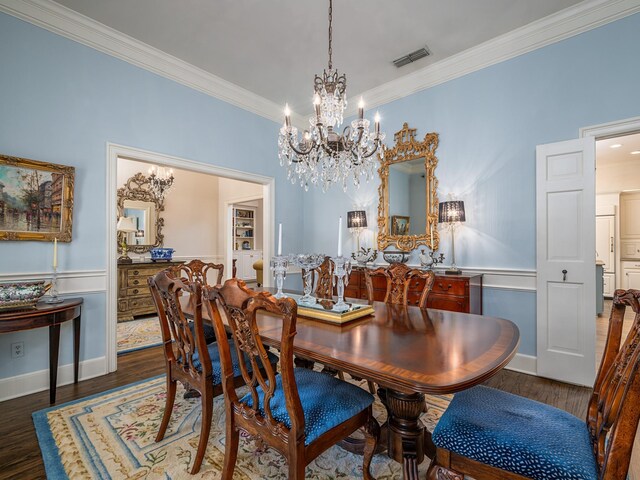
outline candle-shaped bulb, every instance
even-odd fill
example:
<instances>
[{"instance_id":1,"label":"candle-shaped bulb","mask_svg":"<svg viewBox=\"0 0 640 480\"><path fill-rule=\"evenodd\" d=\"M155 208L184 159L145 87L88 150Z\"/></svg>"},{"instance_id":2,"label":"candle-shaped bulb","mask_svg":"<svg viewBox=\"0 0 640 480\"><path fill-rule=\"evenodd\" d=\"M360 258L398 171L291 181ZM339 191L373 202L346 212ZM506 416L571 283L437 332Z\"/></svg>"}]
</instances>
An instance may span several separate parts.
<instances>
[{"instance_id":1,"label":"candle-shaped bulb","mask_svg":"<svg viewBox=\"0 0 640 480\"><path fill-rule=\"evenodd\" d=\"M320 114L321 110L320 109L321 101L320 96L316 93L314 96L313 104L317 120L319 121L320 119Z\"/></svg>"},{"instance_id":2,"label":"candle-shaped bulb","mask_svg":"<svg viewBox=\"0 0 640 480\"><path fill-rule=\"evenodd\" d=\"M362 97L361 96L358 105L358 114L360 119L363 119L364 117L364 101Z\"/></svg>"},{"instance_id":3,"label":"candle-shaped bulb","mask_svg":"<svg viewBox=\"0 0 640 480\"><path fill-rule=\"evenodd\" d=\"M380 116L379 112L376 112L374 119L375 123L375 130L376 134L379 134L380 130Z\"/></svg>"},{"instance_id":4,"label":"candle-shaped bulb","mask_svg":"<svg viewBox=\"0 0 640 480\"><path fill-rule=\"evenodd\" d=\"M285 106L284 112L285 116L285 125L286 127L290 127L291 125L290 119L291 111L287 103Z\"/></svg>"}]
</instances>

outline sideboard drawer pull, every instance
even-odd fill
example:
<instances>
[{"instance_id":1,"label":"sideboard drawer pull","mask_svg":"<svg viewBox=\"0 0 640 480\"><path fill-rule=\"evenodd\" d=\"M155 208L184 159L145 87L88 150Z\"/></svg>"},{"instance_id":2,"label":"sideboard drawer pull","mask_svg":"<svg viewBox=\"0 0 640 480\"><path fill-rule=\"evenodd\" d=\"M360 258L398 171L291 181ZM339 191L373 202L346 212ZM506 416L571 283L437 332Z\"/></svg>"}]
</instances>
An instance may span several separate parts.
<instances>
[{"instance_id":1,"label":"sideboard drawer pull","mask_svg":"<svg viewBox=\"0 0 640 480\"><path fill-rule=\"evenodd\" d=\"M138 294L139 292L139 290L138 289L134 289L133 292L134 294Z\"/></svg>"},{"instance_id":2,"label":"sideboard drawer pull","mask_svg":"<svg viewBox=\"0 0 640 480\"><path fill-rule=\"evenodd\" d=\"M139 270L135 270L131 273L133 273L133 275L139 275Z\"/></svg>"},{"instance_id":3,"label":"sideboard drawer pull","mask_svg":"<svg viewBox=\"0 0 640 480\"><path fill-rule=\"evenodd\" d=\"M139 279L138 281L137 279L133 281L134 285L138 285L139 283Z\"/></svg>"}]
</instances>

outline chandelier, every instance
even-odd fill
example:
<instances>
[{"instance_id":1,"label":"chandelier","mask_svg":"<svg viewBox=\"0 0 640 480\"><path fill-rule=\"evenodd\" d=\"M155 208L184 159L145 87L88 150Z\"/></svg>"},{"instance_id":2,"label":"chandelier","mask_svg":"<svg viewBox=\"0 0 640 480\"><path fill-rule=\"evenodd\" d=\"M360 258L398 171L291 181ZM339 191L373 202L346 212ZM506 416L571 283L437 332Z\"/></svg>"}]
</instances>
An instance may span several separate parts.
<instances>
[{"instance_id":1,"label":"chandelier","mask_svg":"<svg viewBox=\"0 0 640 480\"><path fill-rule=\"evenodd\" d=\"M280 130L278 142L280 165L286 166L288 178L294 185L297 181L306 191L310 185L321 185L324 193L333 183L341 183L344 191L351 176L356 187L360 185L360 178L363 174L367 182L373 178L377 165L375 154L380 147L385 136L380 130L380 117L376 112L374 130L370 131L370 121L364 118L364 104L362 98L358 106L358 118L354 120L339 133L338 129L343 122L343 113L347 105L346 92L346 74L340 75L332 64L332 0L329 0L328 61L328 69L324 70L322 76L316 75L314 81L314 115L309 118L310 128L304 130L300 139L298 129L291 125L290 111L287 104L285 110L285 123Z\"/></svg>"},{"instance_id":2,"label":"chandelier","mask_svg":"<svg viewBox=\"0 0 640 480\"><path fill-rule=\"evenodd\" d=\"M161 201L163 201L167 191L174 183L173 169L166 169L163 167L156 167L155 165L149 168L149 182L152 193Z\"/></svg>"}]
</instances>

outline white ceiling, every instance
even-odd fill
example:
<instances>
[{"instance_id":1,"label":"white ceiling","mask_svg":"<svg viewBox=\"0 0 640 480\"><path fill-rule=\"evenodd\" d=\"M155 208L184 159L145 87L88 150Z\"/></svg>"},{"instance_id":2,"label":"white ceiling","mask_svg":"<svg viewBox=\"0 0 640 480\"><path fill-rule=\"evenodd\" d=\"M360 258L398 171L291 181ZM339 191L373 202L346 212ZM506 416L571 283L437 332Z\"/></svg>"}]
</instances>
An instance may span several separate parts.
<instances>
[{"instance_id":1,"label":"white ceiling","mask_svg":"<svg viewBox=\"0 0 640 480\"><path fill-rule=\"evenodd\" d=\"M596 162L598 166L608 166L633 162L637 162L638 169L640 166L640 153L633 154L630 152L640 152L640 133L633 134L596 141ZM621 145L620 147L612 148L612 145Z\"/></svg>"},{"instance_id":2,"label":"white ceiling","mask_svg":"<svg viewBox=\"0 0 640 480\"><path fill-rule=\"evenodd\" d=\"M279 104L289 103L293 110L302 113L310 112L313 76L327 66L328 0L77 0L56 0L61 4L119 31ZM334 4L333 55L334 67L347 75L347 96L353 103L355 95L424 67L580 2L576 0L426 0L336 0ZM433 55L399 69L392 64L392 60L425 46Z\"/></svg>"}]
</instances>

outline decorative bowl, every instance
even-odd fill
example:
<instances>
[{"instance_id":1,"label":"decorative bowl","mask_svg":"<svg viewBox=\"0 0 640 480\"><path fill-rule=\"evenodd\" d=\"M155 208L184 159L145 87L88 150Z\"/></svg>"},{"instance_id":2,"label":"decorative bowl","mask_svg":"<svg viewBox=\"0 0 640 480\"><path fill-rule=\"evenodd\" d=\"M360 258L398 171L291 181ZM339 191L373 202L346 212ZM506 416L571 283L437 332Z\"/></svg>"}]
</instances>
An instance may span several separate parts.
<instances>
[{"instance_id":1,"label":"decorative bowl","mask_svg":"<svg viewBox=\"0 0 640 480\"><path fill-rule=\"evenodd\" d=\"M151 260L155 262L158 261L172 261L172 256L175 250L172 248L153 248L150 250Z\"/></svg>"},{"instance_id":2,"label":"decorative bowl","mask_svg":"<svg viewBox=\"0 0 640 480\"><path fill-rule=\"evenodd\" d=\"M44 280L39 281L23 282L0 283L0 310L8 310L34 307L49 288L49 286L44 285Z\"/></svg>"},{"instance_id":3,"label":"decorative bowl","mask_svg":"<svg viewBox=\"0 0 640 480\"><path fill-rule=\"evenodd\" d=\"M389 263L405 263L408 259L408 253L400 251L384 251L383 256L384 260Z\"/></svg>"}]
</instances>

